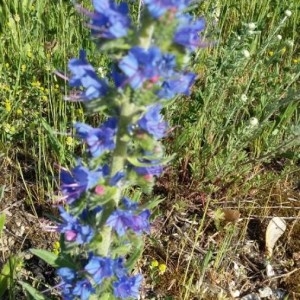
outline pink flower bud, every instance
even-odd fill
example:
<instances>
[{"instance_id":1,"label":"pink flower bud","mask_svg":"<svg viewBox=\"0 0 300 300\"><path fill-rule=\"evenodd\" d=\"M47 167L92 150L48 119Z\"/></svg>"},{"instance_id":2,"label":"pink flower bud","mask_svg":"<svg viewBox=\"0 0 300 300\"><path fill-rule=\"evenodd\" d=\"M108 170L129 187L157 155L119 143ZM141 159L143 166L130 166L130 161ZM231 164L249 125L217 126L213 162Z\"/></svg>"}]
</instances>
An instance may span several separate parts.
<instances>
[{"instance_id":1,"label":"pink flower bud","mask_svg":"<svg viewBox=\"0 0 300 300\"><path fill-rule=\"evenodd\" d=\"M71 242L75 240L77 236L76 232L72 230L67 230L65 233L65 239L69 242Z\"/></svg>"},{"instance_id":2,"label":"pink flower bud","mask_svg":"<svg viewBox=\"0 0 300 300\"><path fill-rule=\"evenodd\" d=\"M99 185L97 187L96 185L95 192L97 195L102 195L100 196L104 195L105 191L104 187Z\"/></svg>"}]
</instances>

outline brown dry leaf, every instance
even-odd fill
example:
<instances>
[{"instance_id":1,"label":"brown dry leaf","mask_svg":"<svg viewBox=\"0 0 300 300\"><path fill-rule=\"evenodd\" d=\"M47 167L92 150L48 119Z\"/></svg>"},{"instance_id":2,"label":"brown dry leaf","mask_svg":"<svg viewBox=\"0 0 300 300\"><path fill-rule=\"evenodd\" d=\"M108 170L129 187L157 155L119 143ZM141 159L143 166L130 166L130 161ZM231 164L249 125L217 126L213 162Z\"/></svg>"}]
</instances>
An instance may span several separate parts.
<instances>
[{"instance_id":1,"label":"brown dry leaf","mask_svg":"<svg viewBox=\"0 0 300 300\"><path fill-rule=\"evenodd\" d=\"M279 238L282 236L286 229L286 223L284 219L279 217L273 217L270 221L267 227L266 234L266 241L265 239L267 253L270 258L272 256L274 247Z\"/></svg>"}]
</instances>

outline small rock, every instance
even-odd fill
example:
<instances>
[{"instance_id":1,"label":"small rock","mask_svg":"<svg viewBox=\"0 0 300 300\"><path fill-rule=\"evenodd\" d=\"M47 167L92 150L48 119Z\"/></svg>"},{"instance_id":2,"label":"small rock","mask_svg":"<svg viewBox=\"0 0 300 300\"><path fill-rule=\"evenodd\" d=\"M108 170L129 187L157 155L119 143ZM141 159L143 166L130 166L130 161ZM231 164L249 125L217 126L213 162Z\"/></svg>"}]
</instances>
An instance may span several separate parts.
<instances>
[{"instance_id":1,"label":"small rock","mask_svg":"<svg viewBox=\"0 0 300 300\"><path fill-rule=\"evenodd\" d=\"M255 293L251 293L251 294L246 295L241 298L240 300L261 300L261 298L256 294Z\"/></svg>"},{"instance_id":2,"label":"small rock","mask_svg":"<svg viewBox=\"0 0 300 300\"><path fill-rule=\"evenodd\" d=\"M273 292L271 288L269 287L266 287L259 289L259 294L261 298L265 298L269 297L273 295Z\"/></svg>"}]
</instances>

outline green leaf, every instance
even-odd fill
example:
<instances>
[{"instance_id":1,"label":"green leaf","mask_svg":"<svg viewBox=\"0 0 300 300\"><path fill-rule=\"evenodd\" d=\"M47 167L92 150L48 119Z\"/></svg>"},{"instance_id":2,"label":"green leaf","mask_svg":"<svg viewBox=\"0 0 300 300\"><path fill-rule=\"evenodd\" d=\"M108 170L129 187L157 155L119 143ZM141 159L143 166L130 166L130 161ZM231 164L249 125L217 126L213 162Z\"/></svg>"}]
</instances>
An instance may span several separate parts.
<instances>
[{"instance_id":1,"label":"green leaf","mask_svg":"<svg viewBox=\"0 0 300 300\"><path fill-rule=\"evenodd\" d=\"M0 236L1 236L4 226L6 218L6 216L3 212L1 215L0 213Z\"/></svg>"},{"instance_id":2,"label":"green leaf","mask_svg":"<svg viewBox=\"0 0 300 300\"><path fill-rule=\"evenodd\" d=\"M117 247L116 248L111 250L112 254L113 257L117 256L115 257L126 256L131 250L131 245L129 244L123 244L125 245L121 245Z\"/></svg>"},{"instance_id":3,"label":"green leaf","mask_svg":"<svg viewBox=\"0 0 300 300\"><path fill-rule=\"evenodd\" d=\"M147 209L152 210L162 202L166 199L164 198L160 198L160 196L156 196L155 198L151 199L149 199L149 201L143 205L142 206L143 209Z\"/></svg>"},{"instance_id":4,"label":"green leaf","mask_svg":"<svg viewBox=\"0 0 300 300\"><path fill-rule=\"evenodd\" d=\"M175 158L175 155L172 155L163 159L160 159L156 164L154 163L143 163L139 161L136 157L128 157L127 160L133 165L139 167L147 167L152 166L165 165L169 163L169 162Z\"/></svg>"},{"instance_id":5,"label":"green leaf","mask_svg":"<svg viewBox=\"0 0 300 300\"><path fill-rule=\"evenodd\" d=\"M90 300L115 300L116 298L112 295L110 294L112 293L107 293L103 294L100 298L96 297L98 298L94 298L90 297Z\"/></svg>"},{"instance_id":6,"label":"green leaf","mask_svg":"<svg viewBox=\"0 0 300 300\"><path fill-rule=\"evenodd\" d=\"M144 242L140 238L136 236L131 238L131 244L134 245L135 249L134 250L129 256L129 257L126 262L126 267L130 270L132 270L134 267L137 261L138 261L142 254L144 249Z\"/></svg>"},{"instance_id":7,"label":"green leaf","mask_svg":"<svg viewBox=\"0 0 300 300\"><path fill-rule=\"evenodd\" d=\"M55 268L60 267L65 267L76 268L76 266L72 260L69 257L65 256L57 255L52 252L42 249L30 249L30 252L37 256L53 267Z\"/></svg>"},{"instance_id":8,"label":"green leaf","mask_svg":"<svg viewBox=\"0 0 300 300\"><path fill-rule=\"evenodd\" d=\"M33 297L33 299L38 300L47 300L48 298L43 295L38 291L34 288L28 284L24 282L21 281L20 283L22 286L31 297Z\"/></svg>"},{"instance_id":9,"label":"green leaf","mask_svg":"<svg viewBox=\"0 0 300 300\"><path fill-rule=\"evenodd\" d=\"M42 259L50 265L56 268L59 267L58 262L58 256L52 252L46 250L40 249L30 249L30 252Z\"/></svg>"},{"instance_id":10,"label":"green leaf","mask_svg":"<svg viewBox=\"0 0 300 300\"><path fill-rule=\"evenodd\" d=\"M21 257L17 256L13 256L8 259L8 260L4 265L2 268L0 275L0 299L2 299L2 297L6 290L12 285L17 273L18 268L21 266L23 261Z\"/></svg>"}]
</instances>

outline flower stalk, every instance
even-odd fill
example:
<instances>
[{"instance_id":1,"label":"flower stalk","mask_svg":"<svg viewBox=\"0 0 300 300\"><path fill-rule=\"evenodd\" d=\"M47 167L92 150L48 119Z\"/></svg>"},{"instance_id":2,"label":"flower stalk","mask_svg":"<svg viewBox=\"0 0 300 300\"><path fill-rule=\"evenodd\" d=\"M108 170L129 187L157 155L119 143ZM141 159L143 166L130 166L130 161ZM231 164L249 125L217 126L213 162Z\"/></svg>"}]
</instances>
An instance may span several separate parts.
<instances>
[{"instance_id":1,"label":"flower stalk","mask_svg":"<svg viewBox=\"0 0 300 300\"><path fill-rule=\"evenodd\" d=\"M137 201L130 199L127 190L138 187L144 193L150 193L156 177L162 174L164 166L169 160L165 155L161 140L168 133L168 124L163 119L161 111L168 101L178 95L188 95L197 76L178 63L185 57L203 45L201 34L205 27L204 19L195 20L184 12L191 0L165 0L161 1L144 0L144 14L140 19L140 26L135 29L129 17L127 4L122 2L118 4L111 0L93 0L93 11L88 11L76 4L77 9L89 19L88 26L94 39L102 52L106 51L111 54L111 70L107 75L108 79L98 77L94 67L90 65L83 50L78 58L74 58L69 61L70 76L69 81L70 86L79 90L77 94L70 96L67 100L82 101L88 112L94 114L100 111L106 116L106 121L96 128L84 123L75 123L76 136L86 144L89 158L80 160L72 170L62 169L60 174L62 199L65 203L65 207L59 207L61 222L56 227L61 236L60 242L61 248L56 261L59 266L57 273L61 279L59 291L64 300L113 299L138 299L143 276L132 271L143 250L143 234L150 234L150 208L155 206L150 200L142 205ZM166 35L170 41L161 38L162 31L156 32L157 28L167 30Z\"/></svg>"}]
</instances>

